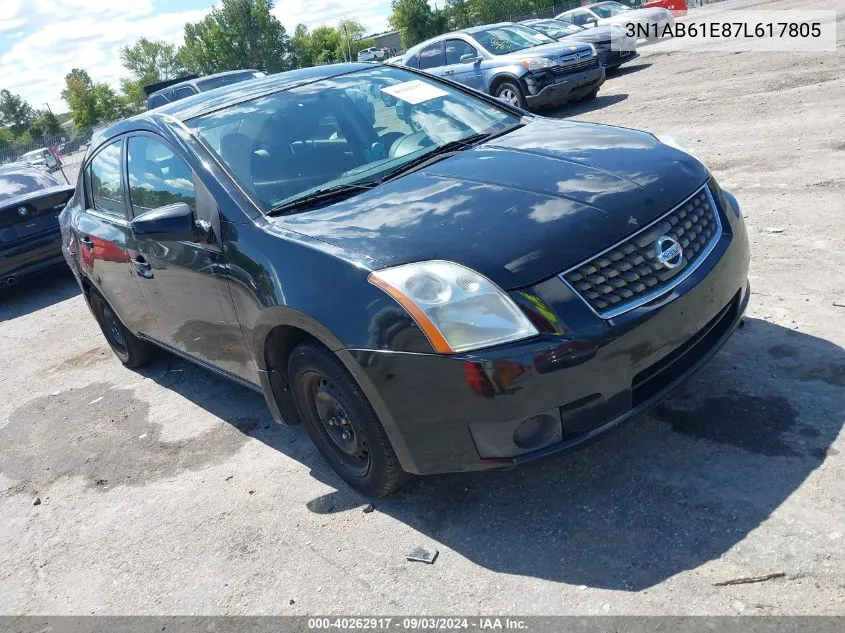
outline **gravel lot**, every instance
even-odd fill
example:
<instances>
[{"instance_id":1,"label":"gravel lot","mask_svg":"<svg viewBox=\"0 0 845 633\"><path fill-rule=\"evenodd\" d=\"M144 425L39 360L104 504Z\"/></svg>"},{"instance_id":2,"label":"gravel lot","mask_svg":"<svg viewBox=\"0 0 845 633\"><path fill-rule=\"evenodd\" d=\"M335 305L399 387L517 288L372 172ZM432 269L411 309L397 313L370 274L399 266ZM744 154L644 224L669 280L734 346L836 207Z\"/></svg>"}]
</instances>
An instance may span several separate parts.
<instances>
[{"instance_id":1,"label":"gravel lot","mask_svg":"<svg viewBox=\"0 0 845 633\"><path fill-rule=\"evenodd\" d=\"M139 373L124 369L109 351L67 270L58 270L20 284L0 297L0 613L99 614L393 613L746 614L845 613L845 326L845 61L841 21L836 54L664 54L659 44L642 48L642 58L609 79L595 102L551 114L670 133L688 142L743 206L753 245L751 318L711 363L664 404L587 449L511 472L423 478L364 514L366 500L346 488L312 448L304 429L275 426L260 396L167 356ZM405 562L405 553L417 545L440 549L435 565ZM713 586L722 580L782 571L785 577L757 584ZM807 3L745 1L759 8L800 8Z\"/></svg>"}]
</instances>

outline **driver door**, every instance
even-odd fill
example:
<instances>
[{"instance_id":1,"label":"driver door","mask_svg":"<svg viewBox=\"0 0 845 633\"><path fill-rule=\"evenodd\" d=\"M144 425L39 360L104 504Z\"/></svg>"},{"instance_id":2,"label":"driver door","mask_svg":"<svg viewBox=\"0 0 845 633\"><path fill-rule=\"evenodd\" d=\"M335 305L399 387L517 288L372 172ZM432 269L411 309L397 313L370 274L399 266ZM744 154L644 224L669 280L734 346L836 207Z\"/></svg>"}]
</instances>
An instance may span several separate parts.
<instances>
[{"instance_id":1,"label":"driver door","mask_svg":"<svg viewBox=\"0 0 845 633\"><path fill-rule=\"evenodd\" d=\"M155 208L179 202L185 203L193 209L196 221L203 223L208 230L208 238L203 241L162 241L149 237L137 236L130 254L130 260L142 292L156 320L155 338L166 346L240 377L254 381L255 370L235 313L229 289L221 243L221 227L216 203L185 161L173 150L163 138L151 133L139 132L129 136L126 144L128 201L133 218Z\"/></svg>"},{"instance_id":2,"label":"driver door","mask_svg":"<svg viewBox=\"0 0 845 633\"><path fill-rule=\"evenodd\" d=\"M445 42L445 50L446 66L442 71L443 76L480 91L484 91L484 79L481 67L481 57L476 49L468 43L459 39L450 39ZM472 62L461 62L461 58L470 55L478 59Z\"/></svg>"}]
</instances>

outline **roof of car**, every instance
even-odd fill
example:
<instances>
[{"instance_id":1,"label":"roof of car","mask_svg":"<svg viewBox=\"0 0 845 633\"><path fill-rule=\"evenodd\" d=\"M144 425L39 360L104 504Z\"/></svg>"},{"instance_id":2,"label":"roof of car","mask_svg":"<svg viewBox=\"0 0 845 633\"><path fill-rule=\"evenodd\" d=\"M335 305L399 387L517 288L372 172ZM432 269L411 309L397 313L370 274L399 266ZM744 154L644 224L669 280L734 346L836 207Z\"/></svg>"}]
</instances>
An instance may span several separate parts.
<instances>
[{"instance_id":1,"label":"roof of car","mask_svg":"<svg viewBox=\"0 0 845 633\"><path fill-rule=\"evenodd\" d=\"M195 76L188 78L181 82L170 84L150 93L149 97L165 92L173 90L180 87L190 85L195 87L198 83L208 79L214 79L243 73L256 72L256 69L242 69L238 70L226 71L209 75Z\"/></svg>"}]
</instances>

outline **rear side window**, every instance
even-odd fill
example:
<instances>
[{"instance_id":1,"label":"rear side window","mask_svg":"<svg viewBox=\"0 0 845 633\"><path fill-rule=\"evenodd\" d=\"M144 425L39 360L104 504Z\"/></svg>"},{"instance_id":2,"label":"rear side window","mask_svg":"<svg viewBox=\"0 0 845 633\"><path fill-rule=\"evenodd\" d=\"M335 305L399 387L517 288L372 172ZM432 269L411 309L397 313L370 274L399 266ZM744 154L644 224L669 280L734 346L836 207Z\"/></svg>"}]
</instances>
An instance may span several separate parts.
<instances>
[{"instance_id":1,"label":"rear side window","mask_svg":"<svg viewBox=\"0 0 845 633\"><path fill-rule=\"evenodd\" d=\"M58 185L59 183L49 175L36 169L23 170L15 172L0 173L0 204L6 199L31 193L41 189Z\"/></svg>"},{"instance_id":2,"label":"rear side window","mask_svg":"<svg viewBox=\"0 0 845 633\"><path fill-rule=\"evenodd\" d=\"M424 69L433 68L445 65L445 59L442 41L420 50L420 57L419 68Z\"/></svg>"},{"instance_id":3,"label":"rear side window","mask_svg":"<svg viewBox=\"0 0 845 633\"><path fill-rule=\"evenodd\" d=\"M196 209L196 199L193 181L193 174L189 166L166 145L150 136L131 136L128 141L127 157L130 201L135 216L155 208L175 203L183 202L189 205L192 209Z\"/></svg>"},{"instance_id":4,"label":"rear side window","mask_svg":"<svg viewBox=\"0 0 845 633\"><path fill-rule=\"evenodd\" d=\"M416 55L414 55L410 57L405 65L415 68L419 68L419 56L415 54Z\"/></svg>"},{"instance_id":5,"label":"rear side window","mask_svg":"<svg viewBox=\"0 0 845 633\"><path fill-rule=\"evenodd\" d=\"M191 86L185 86L175 89L172 96L172 100L176 100L192 96L196 94L196 90Z\"/></svg>"},{"instance_id":6,"label":"rear side window","mask_svg":"<svg viewBox=\"0 0 845 633\"><path fill-rule=\"evenodd\" d=\"M168 99L162 94L155 94L149 97L147 104L148 109L151 109L159 107L168 103Z\"/></svg>"},{"instance_id":7,"label":"rear side window","mask_svg":"<svg viewBox=\"0 0 845 633\"><path fill-rule=\"evenodd\" d=\"M121 149L122 141L118 140L105 147L95 155L88 167L88 178L93 208L102 213L113 217L125 219L125 212L121 191Z\"/></svg>"}]
</instances>

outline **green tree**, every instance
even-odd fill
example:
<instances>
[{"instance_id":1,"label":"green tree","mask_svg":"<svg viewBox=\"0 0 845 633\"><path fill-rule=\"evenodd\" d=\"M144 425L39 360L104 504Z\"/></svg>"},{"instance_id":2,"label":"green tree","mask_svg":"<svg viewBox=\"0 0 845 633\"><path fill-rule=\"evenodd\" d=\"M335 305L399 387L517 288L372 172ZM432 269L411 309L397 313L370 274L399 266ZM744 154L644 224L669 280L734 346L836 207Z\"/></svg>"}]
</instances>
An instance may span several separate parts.
<instances>
[{"instance_id":1,"label":"green tree","mask_svg":"<svg viewBox=\"0 0 845 633\"><path fill-rule=\"evenodd\" d=\"M96 98L94 92L94 85L86 70L74 68L65 77L66 86L61 95L68 105L75 127L80 129L92 126L98 122L96 107Z\"/></svg>"},{"instance_id":2,"label":"green tree","mask_svg":"<svg viewBox=\"0 0 845 633\"><path fill-rule=\"evenodd\" d=\"M461 29L473 26L471 7L472 0L446 0L444 9L450 29Z\"/></svg>"},{"instance_id":3,"label":"green tree","mask_svg":"<svg viewBox=\"0 0 845 633\"><path fill-rule=\"evenodd\" d=\"M96 83L93 87L92 92L96 116L96 123L113 121L128 116L132 110L124 97L120 95L112 88L108 84L102 83Z\"/></svg>"},{"instance_id":4,"label":"green tree","mask_svg":"<svg viewBox=\"0 0 845 633\"><path fill-rule=\"evenodd\" d=\"M56 116L49 110L38 111L28 129L30 134L33 139L46 140L60 136L63 131Z\"/></svg>"},{"instance_id":5,"label":"green tree","mask_svg":"<svg viewBox=\"0 0 845 633\"><path fill-rule=\"evenodd\" d=\"M4 127L0 127L0 150L5 150L12 146L15 140L15 136L14 135L9 128Z\"/></svg>"},{"instance_id":6,"label":"green tree","mask_svg":"<svg viewBox=\"0 0 845 633\"><path fill-rule=\"evenodd\" d=\"M390 26L399 31L401 41L404 47L407 48L439 33L439 21L426 0L392 0L392 13L389 19Z\"/></svg>"},{"instance_id":7,"label":"green tree","mask_svg":"<svg viewBox=\"0 0 845 633\"><path fill-rule=\"evenodd\" d=\"M365 27L359 22L353 19L344 19L339 22L337 29L341 39L339 54L340 59L351 61L355 59L358 51L368 46L361 46L359 42L362 41L366 31Z\"/></svg>"},{"instance_id":8,"label":"green tree","mask_svg":"<svg viewBox=\"0 0 845 633\"><path fill-rule=\"evenodd\" d=\"M179 51L179 58L186 68L199 74L205 74L247 68L259 68L273 73L288 68L288 39L284 27L270 12L274 5L272 0L222 0L220 7L212 9L211 13L199 22L185 24L184 44Z\"/></svg>"},{"instance_id":9,"label":"green tree","mask_svg":"<svg viewBox=\"0 0 845 633\"><path fill-rule=\"evenodd\" d=\"M311 52L312 38L307 28L304 24L300 24L295 27L294 33L289 42L289 53L290 63L293 68L300 68L313 66L313 58Z\"/></svg>"},{"instance_id":10,"label":"green tree","mask_svg":"<svg viewBox=\"0 0 845 633\"><path fill-rule=\"evenodd\" d=\"M316 65L333 63L342 59L341 53L342 41L340 33L334 28L330 26L322 26L313 30L311 34L311 40L310 51L312 64Z\"/></svg>"},{"instance_id":11,"label":"green tree","mask_svg":"<svg viewBox=\"0 0 845 633\"><path fill-rule=\"evenodd\" d=\"M140 110L144 105L146 97L143 91L144 86L181 76L186 72L177 54L176 46L160 41L141 38L132 45L120 48L120 56L122 64L130 73L129 77L121 79L121 89L125 97L126 102L135 110Z\"/></svg>"},{"instance_id":12,"label":"green tree","mask_svg":"<svg viewBox=\"0 0 845 633\"><path fill-rule=\"evenodd\" d=\"M0 125L8 128L14 136L20 136L29 126L35 117L35 112L31 106L19 95L13 94L9 91L5 89L0 90Z\"/></svg>"}]
</instances>

